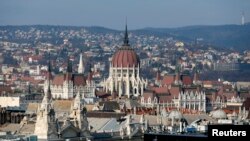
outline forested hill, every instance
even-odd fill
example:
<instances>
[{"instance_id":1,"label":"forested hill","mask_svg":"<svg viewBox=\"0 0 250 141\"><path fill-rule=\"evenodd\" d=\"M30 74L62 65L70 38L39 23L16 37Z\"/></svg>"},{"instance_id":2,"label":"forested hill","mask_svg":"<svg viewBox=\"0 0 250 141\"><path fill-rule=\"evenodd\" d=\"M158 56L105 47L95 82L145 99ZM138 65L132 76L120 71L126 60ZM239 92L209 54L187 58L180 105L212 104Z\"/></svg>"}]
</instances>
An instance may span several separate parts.
<instances>
[{"instance_id":1,"label":"forested hill","mask_svg":"<svg viewBox=\"0 0 250 141\"><path fill-rule=\"evenodd\" d=\"M210 44L214 46L233 49L240 51L249 50L250 48L250 23L244 25L229 25L207 26L191 26L176 28L145 28L136 30L132 30L128 31L136 34L153 35L161 36L174 37L174 39L180 40L186 42L201 42L206 44ZM0 26L0 31L5 30L9 34L13 36L16 30L30 30L30 28L34 27L41 30L45 32L68 30L80 30L83 28L87 30L92 33L120 33L125 31L119 31L103 27L94 26L88 27L65 26L38 25L30 25L26 26ZM0 36L3 36L0 32ZM12 37L8 39L13 39ZM57 37L57 35L54 36Z\"/></svg>"},{"instance_id":2,"label":"forested hill","mask_svg":"<svg viewBox=\"0 0 250 141\"><path fill-rule=\"evenodd\" d=\"M157 33L161 35L165 34L166 35L175 37L177 39L190 42L194 42L198 40L197 39L201 42L202 42L217 46L231 48L242 51L243 50L249 50L250 48L250 23L247 24L242 26L243 25L228 25L208 26L192 26L177 28L147 28L139 30L137 31L140 32L151 32L157 34Z\"/></svg>"}]
</instances>

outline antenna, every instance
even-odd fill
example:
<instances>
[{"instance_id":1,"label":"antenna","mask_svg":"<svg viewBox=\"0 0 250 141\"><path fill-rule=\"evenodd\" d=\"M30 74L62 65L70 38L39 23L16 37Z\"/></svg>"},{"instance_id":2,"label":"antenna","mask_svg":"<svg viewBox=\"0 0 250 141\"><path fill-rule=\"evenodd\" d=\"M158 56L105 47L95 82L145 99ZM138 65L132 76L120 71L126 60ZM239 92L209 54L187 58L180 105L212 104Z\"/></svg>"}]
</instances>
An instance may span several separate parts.
<instances>
[{"instance_id":1,"label":"antenna","mask_svg":"<svg viewBox=\"0 0 250 141\"><path fill-rule=\"evenodd\" d=\"M244 10L242 13L241 21L241 25L245 25L245 21Z\"/></svg>"}]
</instances>

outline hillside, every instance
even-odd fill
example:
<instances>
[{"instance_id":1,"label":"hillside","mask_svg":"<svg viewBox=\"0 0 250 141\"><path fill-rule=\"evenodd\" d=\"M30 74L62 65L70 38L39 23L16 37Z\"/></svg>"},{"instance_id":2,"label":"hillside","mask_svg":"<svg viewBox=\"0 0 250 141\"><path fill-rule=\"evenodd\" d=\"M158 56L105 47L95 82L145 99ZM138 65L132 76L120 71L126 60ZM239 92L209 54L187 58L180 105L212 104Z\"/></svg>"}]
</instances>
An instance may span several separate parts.
<instances>
[{"instance_id":1,"label":"hillside","mask_svg":"<svg viewBox=\"0 0 250 141\"><path fill-rule=\"evenodd\" d=\"M250 24L247 24L243 26L239 25L229 25L209 26L193 26L177 28L147 28L137 31L140 32L145 31L154 33L169 35L174 37L177 39L189 42L193 42L197 39L203 39L202 42L213 45L223 47L232 48L240 51L249 49L250 47Z\"/></svg>"},{"instance_id":2,"label":"hillside","mask_svg":"<svg viewBox=\"0 0 250 141\"><path fill-rule=\"evenodd\" d=\"M130 32L141 35L149 35L173 37L178 40L193 43L191 42L196 42L196 39L199 39L199 42L219 47L234 49L238 51L250 50L250 25L249 23L243 26L239 25L229 25L207 26L192 26L177 28L147 28L135 30L130 31ZM91 26L93 27L87 27L65 26L61 26L41 25L32 25L28 26L0 26L0 30L6 30L9 34L11 38L13 34L17 30L22 30L27 31L34 27L43 31L47 32L51 31L74 30L80 30L83 28L87 29L90 33L99 33L103 34L108 33L113 33L118 34L124 31L119 31L103 27ZM50 40L54 40L58 38L58 36L54 35L55 38L51 38ZM12 38L8 39L15 41L19 41L19 40ZM0 34L0 36L5 36L3 35Z\"/></svg>"}]
</instances>

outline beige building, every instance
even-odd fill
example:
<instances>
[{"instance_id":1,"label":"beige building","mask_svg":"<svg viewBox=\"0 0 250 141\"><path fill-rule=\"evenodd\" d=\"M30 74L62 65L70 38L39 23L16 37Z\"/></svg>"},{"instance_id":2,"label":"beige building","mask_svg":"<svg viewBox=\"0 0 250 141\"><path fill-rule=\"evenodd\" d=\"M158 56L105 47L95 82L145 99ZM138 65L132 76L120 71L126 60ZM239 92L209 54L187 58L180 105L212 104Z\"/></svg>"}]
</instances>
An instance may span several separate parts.
<instances>
[{"instance_id":1,"label":"beige building","mask_svg":"<svg viewBox=\"0 0 250 141\"><path fill-rule=\"evenodd\" d=\"M34 135L37 135L38 139L41 140L62 140L70 138L76 138L80 137L87 138L91 138L88 128L89 127L86 115L86 111L82 102L80 95L80 93L78 93L74 100L74 102L71 108L71 113L69 116L65 117L64 116L65 120L61 121L59 121L56 115L57 115L53 107L53 101L51 97L51 92L49 87L47 92L46 92L41 104L38 108L37 113L37 119L36 119Z\"/></svg>"}]
</instances>

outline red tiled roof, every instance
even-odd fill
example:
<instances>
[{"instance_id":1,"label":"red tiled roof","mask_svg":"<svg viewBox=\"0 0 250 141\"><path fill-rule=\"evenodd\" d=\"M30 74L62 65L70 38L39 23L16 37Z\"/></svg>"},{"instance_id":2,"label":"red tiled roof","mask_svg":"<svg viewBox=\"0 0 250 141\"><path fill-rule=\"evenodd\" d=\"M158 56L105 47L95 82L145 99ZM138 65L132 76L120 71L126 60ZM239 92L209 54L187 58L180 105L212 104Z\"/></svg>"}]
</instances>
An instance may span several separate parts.
<instances>
[{"instance_id":1,"label":"red tiled roof","mask_svg":"<svg viewBox=\"0 0 250 141\"><path fill-rule=\"evenodd\" d=\"M159 95L159 103L162 103L171 102L173 98L173 96L169 95Z\"/></svg>"},{"instance_id":2,"label":"red tiled roof","mask_svg":"<svg viewBox=\"0 0 250 141\"><path fill-rule=\"evenodd\" d=\"M26 76L24 76L20 78L22 81L30 81L35 79L32 77Z\"/></svg>"},{"instance_id":3,"label":"red tiled roof","mask_svg":"<svg viewBox=\"0 0 250 141\"><path fill-rule=\"evenodd\" d=\"M86 81L83 75L74 75L73 80L74 85L80 86L78 85L84 85L82 86L86 85Z\"/></svg>"},{"instance_id":4,"label":"red tiled roof","mask_svg":"<svg viewBox=\"0 0 250 141\"><path fill-rule=\"evenodd\" d=\"M175 76L173 75L166 75L168 76L164 76L161 84L164 86L165 85L169 85L173 83L175 79Z\"/></svg>"},{"instance_id":5,"label":"red tiled roof","mask_svg":"<svg viewBox=\"0 0 250 141\"><path fill-rule=\"evenodd\" d=\"M145 100L147 100L150 96L151 100L153 100L154 94L154 92L152 91L147 91L146 93L145 91L143 95L144 99Z\"/></svg>"},{"instance_id":6,"label":"red tiled roof","mask_svg":"<svg viewBox=\"0 0 250 141\"><path fill-rule=\"evenodd\" d=\"M52 83L54 85L63 85L63 83L65 80L69 80L67 81L72 80L73 82L73 84L78 86L81 85L85 86L86 84L86 80L84 76L82 75L73 74L69 73L65 73L67 74L60 75L56 75L53 80Z\"/></svg>"},{"instance_id":7,"label":"red tiled roof","mask_svg":"<svg viewBox=\"0 0 250 141\"><path fill-rule=\"evenodd\" d=\"M58 75L56 76L55 76L52 82L53 85L63 85L64 79L64 75Z\"/></svg>"},{"instance_id":8,"label":"red tiled roof","mask_svg":"<svg viewBox=\"0 0 250 141\"><path fill-rule=\"evenodd\" d=\"M192 80L191 76L185 76L187 75L183 76L182 77L182 81L184 85L191 85L192 84Z\"/></svg>"},{"instance_id":9,"label":"red tiled roof","mask_svg":"<svg viewBox=\"0 0 250 141\"><path fill-rule=\"evenodd\" d=\"M70 80L74 80L72 78L72 74L71 73L67 73L65 74L64 75L64 80L69 81Z\"/></svg>"},{"instance_id":10,"label":"red tiled roof","mask_svg":"<svg viewBox=\"0 0 250 141\"><path fill-rule=\"evenodd\" d=\"M165 94L169 93L169 91L167 87L156 87L152 89L154 90L156 94Z\"/></svg>"},{"instance_id":11,"label":"red tiled roof","mask_svg":"<svg viewBox=\"0 0 250 141\"><path fill-rule=\"evenodd\" d=\"M181 91L179 87L171 87L170 92L170 94L176 97L178 97L178 96L180 92Z\"/></svg>"},{"instance_id":12,"label":"red tiled roof","mask_svg":"<svg viewBox=\"0 0 250 141\"><path fill-rule=\"evenodd\" d=\"M0 96L3 92L8 93L12 93L11 87L9 86L0 86Z\"/></svg>"}]
</instances>

